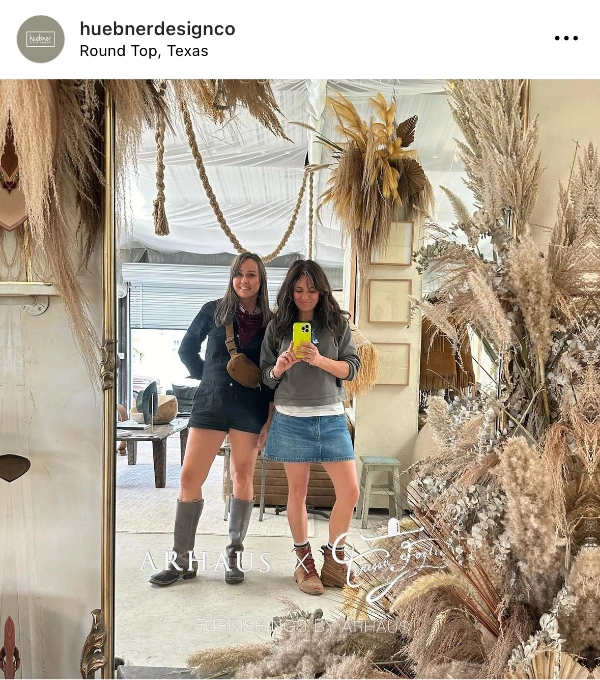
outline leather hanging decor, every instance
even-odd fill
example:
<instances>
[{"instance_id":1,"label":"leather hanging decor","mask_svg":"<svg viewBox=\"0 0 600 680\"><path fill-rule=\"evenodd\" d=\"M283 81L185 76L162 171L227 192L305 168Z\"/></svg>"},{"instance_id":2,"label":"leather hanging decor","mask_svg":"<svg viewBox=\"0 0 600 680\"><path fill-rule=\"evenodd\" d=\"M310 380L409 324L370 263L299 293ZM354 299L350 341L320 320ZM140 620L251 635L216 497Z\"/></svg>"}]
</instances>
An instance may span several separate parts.
<instances>
[{"instance_id":1,"label":"leather hanging decor","mask_svg":"<svg viewBox=\"0 0 600 680\"><path fill-rule=\"evenodd\" d=\"M31 461L28 459L22 456L14 454L5 454L0 456L0 477L9 483L14 481L24 475L31 468Z\"/></svg>"}]
</instances>

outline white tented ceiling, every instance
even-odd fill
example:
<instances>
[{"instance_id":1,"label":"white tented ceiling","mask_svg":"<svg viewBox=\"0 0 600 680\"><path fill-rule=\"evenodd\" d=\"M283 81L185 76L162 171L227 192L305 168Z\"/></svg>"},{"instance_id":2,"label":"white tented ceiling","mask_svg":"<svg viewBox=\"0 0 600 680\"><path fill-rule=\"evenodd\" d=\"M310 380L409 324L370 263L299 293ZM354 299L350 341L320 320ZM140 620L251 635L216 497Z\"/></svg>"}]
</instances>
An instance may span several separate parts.
<instances>
[{"instance_id":1,"label":"white tented ceiling","mask_svg":"<svg viewBox=\"0 0 600 680\"><path fill-rule=\"evenodd\" d=\"M340 142L340 137L333 129L335 122L325 106L325 97L339 92L352 101L361 115L368 119L374 114L368 100L380 91L387 100L396 99L398 122L415 114L419 116L413 148L417 150L422 164L436 192L438 221L449 225L453 220L452 210L439 186L444 185L461 195L469 206L472 200L462 181L463 169L458 157L455 137L460 138L460 133L452 118L442 80L273 80L271 86L281 110L284 129L291 141L276 137L245 112L240 112L234 121L219 127L204 117L196 116L194 121L199 145L213 190L228 224L245 249L265 255L274 249L289 225L301 184L305 162L320 163L329 161L329 152L314 140L314 133L291 122L300 121L314 126L330 139ZM140 248L165 253L190 253L204 255L236 252L219 226L201 183L181 122L176 118L176 135L167 132L165 142L165 196L170 235L155 235L152 214L155 195L156 149L154 130L146 130L138 158L138 176L131 176L131 230L122 235L122 248L127 249ZM322 223L315 221L313 258L325 266L340 267L344 259L338 224L327 207L321 214ZM308 251L308 218L305 200L298 217L297 226L280 254L298 253L306 258ZM315 198L324 191L330 173L323 169L316 178Z\"/></svg>"}]
</instances>

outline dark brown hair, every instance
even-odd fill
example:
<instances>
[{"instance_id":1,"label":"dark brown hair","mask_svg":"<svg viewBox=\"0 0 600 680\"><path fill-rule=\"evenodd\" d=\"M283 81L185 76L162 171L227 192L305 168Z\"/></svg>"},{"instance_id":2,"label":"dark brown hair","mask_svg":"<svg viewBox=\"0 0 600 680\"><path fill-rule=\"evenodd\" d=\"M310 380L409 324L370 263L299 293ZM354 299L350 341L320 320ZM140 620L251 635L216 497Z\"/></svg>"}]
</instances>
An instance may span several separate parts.
<instances>
[{"instance_id":1,"label":"dark brown hair","mask_svg":"<svg viewBox=\"0 0 600 680\"><path fill-rule=\"evenodd\" d=\"M256 254L248 252L244 252L236 257L231 266L230 270L229 283L225 295L217 301L214 318L216 326L222 326L232 323L233 316L239 304L239 299L233 287L233 279L243 263L248 259L253 259L257 264L260 282L257 303L262 308L263 321L262 326L266 326L272 317L272 313L269 306L266 269L260 256Z\"/></svg>"},{"instance_id":2,"label":"dark brown hair","mask_svg":"<svg viewBox=\"0 0 600 680\"><path fill-rule=\"evenodd\" d=\"M298 320L298 310L294 301L294 289L298 280L305 275L319 293L319 300L314 311L315 318L337 338L341 337L345 329L346 322L338 303L333 297L330 284L324 271L320 265L311 260L298 260L291 265L282 284L277 296L277 307L274 314L274 337L282 338L291 333L293 323Z\"/></svg>"}]
</instances>

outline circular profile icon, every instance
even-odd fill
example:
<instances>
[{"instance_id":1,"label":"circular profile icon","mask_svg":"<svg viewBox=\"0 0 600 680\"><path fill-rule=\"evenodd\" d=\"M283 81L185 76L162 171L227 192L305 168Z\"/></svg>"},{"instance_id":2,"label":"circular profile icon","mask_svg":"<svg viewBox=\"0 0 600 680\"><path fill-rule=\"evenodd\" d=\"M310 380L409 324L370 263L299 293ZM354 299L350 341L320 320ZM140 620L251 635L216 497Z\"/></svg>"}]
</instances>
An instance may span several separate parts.
<instances>
[{"instance_id":1,"label":"circular profile icon","mask_svg":"<svg viewBox=\"0 0 600 680\"><path fill-rule=\"evenodd\" d=\"M29 18L20 26L17 36L18 48L25 57L32 62L43 63L51 61L59 55L63 48L65 39L63 30L59 23L51 17L41 15Z\"/></svg>"}]
</instances>

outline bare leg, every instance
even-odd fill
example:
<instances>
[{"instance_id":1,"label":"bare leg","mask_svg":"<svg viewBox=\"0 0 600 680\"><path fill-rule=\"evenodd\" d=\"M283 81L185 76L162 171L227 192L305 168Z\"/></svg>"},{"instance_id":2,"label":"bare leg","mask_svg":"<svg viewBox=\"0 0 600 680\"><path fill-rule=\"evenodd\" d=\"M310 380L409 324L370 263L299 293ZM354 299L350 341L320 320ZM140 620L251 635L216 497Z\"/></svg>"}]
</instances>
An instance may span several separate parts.
<instances>
[{"instance_id":1,"label":"bare leg","mask_svg":"<svg viewBox=\"0 0 600 680\"><path fill-rule=\"evenodd\" d=\"M258 434L250 433L232 429L229 433L229 437L231 448L231 472L233 487L233 495L236 499L241 500L249 501L254 499L253 479L258 453Z\"/></svg>"},{"instance_id":2,"label":"bare leg","mask_svg":"<svg viewBox=\"0 0 600 680\"><path fill-rule=\"evenodd\" d=\"M359 497L359 490L355 460L323 463L323 466L329 475L333 484L336 495L336 500L331 513L329 523L329 541L333 544L338 536L348 531L351 521L354 509Z\"/></svg>"},{"instance_id":3,"label":"bare leg","mask_svg":"<svg viewBox=\"0 0 600 680\"><path fill-rule=\"evenodd\" d=\"M226 433L220 431L203 429L191 427L189 431L185 455L181 472L181 483L179 501L196 501L202 499L202 487L207 477L213 462L225 437Z\"/></svg>"},{"instance_id":4,"label":"bare leg","mask_svg":"<svg viewBox=\"0 0 600 680\"><path fill-rule=\"evenodd\" d=\"M304 544L308 539L308 518L306 506L306 500L310 470L310 463L284 463L289 489L288 495L287 510L288 520L293 538L296 544Z\"/></svg>"}]
</instances>

